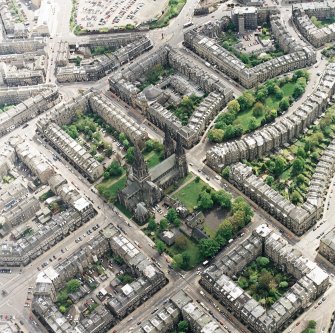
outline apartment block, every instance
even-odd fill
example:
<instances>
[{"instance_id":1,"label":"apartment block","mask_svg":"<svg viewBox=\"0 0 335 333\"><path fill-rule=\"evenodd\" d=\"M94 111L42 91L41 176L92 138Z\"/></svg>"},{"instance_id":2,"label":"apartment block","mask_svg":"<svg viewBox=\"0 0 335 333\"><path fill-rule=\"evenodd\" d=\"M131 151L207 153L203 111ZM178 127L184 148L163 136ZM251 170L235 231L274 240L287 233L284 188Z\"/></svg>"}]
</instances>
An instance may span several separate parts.
<instances>
[{"instance_id":1,"label":"apartment block","mask_svg":"<svg viewBox=\"0 0 335 333\"><path fill-rule=\"evenodd\" d=\"M0 137L10 132L15 128L23 124L56 105L59 101L59 94L56 86L37 86L36 88L31 90L27 87L23 88L24 89L18 88L4 89L0 91L0 100L14 103L28 97L27 99L7 111L0 114ZM31 97L27 96L31 95Z\"/></svg>"},{"instance_id":2,"label":"apartment block","mask_svg":"<svg viewBox=\"0 0 335 333\"><path fill-rule=\"evenodd\" d=\"M335 229L330 230L326 235L321 238L320 243L319 249L319 253L329 261L334 264L335 264Z\"/></svg>"},{"instance_id":3,"label":"apartment block","mask_svg":"<svg viewBox=\"0 0 335 333\"><path fill-rule=\"evenodd\" d=\"M335 2L331 1L324 1L326 2L305 3L297 4L293 5L292 10L292 15L293 21L300 32L313 46L317 48L322 46L335 40L335 24L331 24L321 28L316 27L311 20L311 17L315 17L318 19L324 19L332 17L335 15Z\"/></svg>"},{"instance_id":4,"label":"apartment block","mask_svg":"<svg viewBox=\"0 0 335 333\"><path fill-rule=\"evenodd\" d=\"M284 330L290 319L310 306L312 302L325 292L328 287L329 281L329 277L318 265L303 257L301 252L297 250L284 239L273 231L266 225L259 225L248 238L239 245L238 251L226 254L222 256L212 265L203 272L200 283L211 294L230 312L243 323L252 331L259 333L270 333ZM264 255L270 258L278 267L291 274L297 279L296 283L276 302L268 309L265 308L242 289L238 285L235 281L235 275L237 270L234 265L227 267L227 263L236 261L236 255L240 254L240 250L242 250L241 257L245 252L249 256L238 266L240 271L249 263L253 261L260 255Z\"/></svg>"},{"instance_id":5,"label":"apartment block","mask_svg":"<svg viewBox=\"0 0 335 333\"><path fill-rule=\"evenodd\" d=\"M74 66L58 67L56 75L57 81L61 83L65 82L88 81L98 80L128 62L134 59L151 48L152 48L152 42L146 37L140 37L135 41L121 48L110 54L106 54L94 57L89 63L79 66L80 67ZM64 60L60 63L64 66Z\"/></svg>"},{"instance_id":6,"label":"apartment block","mask_svg":"<svg viewBox=\"0 0 335 333\"><path fill-rule=\"evenodd\" d=\"M274 123L255 131L251 134L245 135L242 139L216 145L207 152L207 164L214 169L219 171L225 166L245 159L250 160L262 157L287 143L291 142L300 135L325 111L328 106L329 98L334 94L335 90L334 78L335 76L335 64L329 64L316 90L290 115L284 115L276 119Z\"/></svg>"},{"instance_id":7,"label":"apartment block","mask_svg":"<svg viewBox=\"0 0 335 333\"><path fill-rule=\"evenodd\" d=\"M221 80L205 71L201 68L193 63L191 65L189 59L185 56L165 46L159 49L154 53L138 62L128 66L125 70L116 72L117 73L109 78L110 89L126 102L134 107L140 108L148 119L163 130L167 127L175 139L180 135L184 146L190 148L198 142L206 126L215 116L233 97L232 90L227 88ZM172 112L168 110L160 103L156 93L157 89L151 88L141 92L134 84L138 78L142 78L156 65L168 66L174 69L177 73L168 82L185 93L195 91L184 83L184 88L181 88L181 82L185 81L189 81L199 86L199 88L209 94L196 109L193 113L187 125L182 125L180 121Z\"/></svg>"}]
</instances>

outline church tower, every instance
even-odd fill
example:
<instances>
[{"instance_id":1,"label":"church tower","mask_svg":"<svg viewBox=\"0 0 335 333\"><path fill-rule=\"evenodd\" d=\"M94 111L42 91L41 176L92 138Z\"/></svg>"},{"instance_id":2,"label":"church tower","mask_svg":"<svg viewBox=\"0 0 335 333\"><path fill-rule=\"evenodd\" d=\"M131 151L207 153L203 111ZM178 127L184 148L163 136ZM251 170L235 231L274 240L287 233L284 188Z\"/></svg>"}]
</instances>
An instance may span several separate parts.
<instances>
[{"instance_id":1,"label":"church tower","mask_svg":"<svg viewBox=\"0 0 335 333\"><path fill-rule=\"evenodd\" d=\"M135 158L133 166L132 165L133 177L135 178L140 182L147 178L149 175L148 168L141 151L140 150L137 144L135 144L135 151L134 158Z\"/></svg>"},{"instance_id":2,"label":"church tower","mask_svg":"<svg viewBox=\"0 0 335 333\"><path fill-rule=\"evenodd\" d=\"M164 143L163 141L164 148L164 157L165 159L173 155L174 151L174 141L171 136L170 132L167 125L165 125L164 132Z\"/></svg>"},{"instance_id":3,"label":"church tower","mask_svg":"<svg viewBox=\"0 0 335 333\"><path fill-rule=\"evenodd\" d=\"M186 177L188 173L188 167L187 163L186 154L185 150L182 144L182 140L180 135L178 132L177 136L176 145L175 155L176 167L178 168L179 172L179 178Z\"/></svg>"}]
</instances>

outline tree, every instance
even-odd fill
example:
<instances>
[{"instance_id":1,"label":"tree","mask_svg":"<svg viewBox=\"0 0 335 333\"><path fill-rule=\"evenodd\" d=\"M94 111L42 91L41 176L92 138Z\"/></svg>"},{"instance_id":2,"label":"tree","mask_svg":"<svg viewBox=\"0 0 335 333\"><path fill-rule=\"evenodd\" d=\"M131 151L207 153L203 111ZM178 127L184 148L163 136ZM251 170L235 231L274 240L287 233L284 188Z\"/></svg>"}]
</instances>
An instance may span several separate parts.
<instances>
[{"instance_id":1,"label":"tree","mask_svg":"<svg viewBox=\"0 0 335 333\"><path fill-rule=\"evenodd\" d=\"M232 125L228 125L225 129L224 131L224 135L223 139L226 141L234 138L239 137L243 134L243 129L241 125L235 125L237 126Z\"/></svg>"},{"instance_id":2,"label":"tree","mask_svg":"<svg viewBox=\"0 0 335 333\"><path fill-rule=\"evenodd\" d=\"M305 91L305 88L300 84L295 84L294 90L292 95L294 99L298 99Z\"/></svg>"},{"instance_id":3,"label":"tree","mask_svg":"<svg viewBox=\"0 0 335 333\"><path fill-rule=\"evenodd\" d=\"M220 247L217 241L209 238L207 239L201 239L199 243L199 250L200 254L203 258L207 258L212 257L219 251Z\"/></svg>"},{"instance_id":4,"label":"tree","mask_svg":"<svg viewBox=\"0 0 335 333\"><path fill-rule=\"evenodd\" d=\"M221 129L214 128L214 129L209 130L208 135L207 134L209 141L218 143L223 141L224 135L224 131Z\"/></svg>"},{"instance_id":5,"label":"tree","mask_svg":"<svg viewBox=\"0 0 335 333\"><path fill-rule=\"evenodd\" d=\"M214 203L220 206L225 209L230 210L231 208L232 203L231 202L232 197L231 194L224 190L220 190L218 191L213 191L211 196Z\"/></svg>"},{"instance_id":6,"label":"tree","mask_svg":"<svg viewBox=\"0 0 335 333\"><path fill-rule=\"evenodd\" d=\"M246 289L249 285L248 281L245 277L241 276L240 278L239 276L238 283L239 287L243 289Z\"/></svg>"},{"instance_id":7,"label":"tree","mask_svg":"<svg viewBox=\"0 0 335 333\"><path fill-rule=\"evenodd\" d=\"M260 274L258 281L259 283L259 288L264 290L269 291L273 285L274 280L272 274L268 271L262 271Z\"/></svg>"},{"instance_id":8,"label":"tree","mask_svg":"<svg viewBox=\"0 0 335 333\"><path fill-rule=\"evenodd\" d=\"M279 109L282 111L287 111L290 105L289 100L287 97L284 97L284 99L283 97L279 103Z\"/></svg>"},{"instance_id":9,"label":"tree","mask_svg":"<svg viewBox=\"0 0 335 333\"><path fill-rule=\"evenodd\" d=\"M135 157L135 151L134 147L129 147L131 148L128 148L126 153L125 158L129 164L133 164Z\"/></svg>"},{"instance_id":10,"label":"tree","mask_svg":"<svg viewBox=\"0 0 335 333\"><path fill-rule=\"evenodd\" d=\"M238 197L234 200L233 205L233 212L235 216L238 211L243 212L244 216L243 220L244 224L248 224L251 220L254 214L254 213L250 205L241 197Z\"/></svg>"},{"instance_id":11,"label":"tree","mask_svg":"<svg viewBox=\"0 0 335 333\"><path fill-rule=\"evenodd\" d=\"M153 231L155 231L157 229L157 225L155 220L152 218L150 218L148 222L148 230Z\"/></svg>"},{"instance_id":12,"label":"tree","mask_svg":"<svg viewBox=\"0 0 335 333\"><path fill-rule=\"evenodd\" d=\"M60 303L65 303L67 301L68 297L68 292L67 294L66 290L64 290L60 292L57 295L57 302Z\"/></svg>"},{"instance_id":13,"label":"tree","mask_svg":"<svg viewBox=\"0 0 335 333\"><path fill-rule=\"evenodd\" d=\"M281 100L282 99L284 95L282 90L281 89L277 84L274 89L274 93L275 97L277 100Z\"/></svg>"},{"instance_id":14,"label":"tree","mask_svg":"<svg viewBox=\"0 0 335 333\"><path fill-rule=\"evenodd\" d=\"M221 173L223 178L227 180L229 179L230 174L230 170L229 166L226 166L222 171Z\"/></svg>"},{"instance_id":15,"label":"tree","mask_svg":"<svg viewBox=\"0 0 335 333\"><path fill-rule=\"evenodd\" d=\"M284 281L282 281L279 283L279 287L284 289L285 288L289 287L288 286L288 282Z\"/></svg>"},{"instance_id":16,"label":"tree","mask_svg":"<svg viewBox=\"0 0 335 333\"><path fill-rule=\"evenodd\" d=\"M275 178L279 177L284 171L287 165L286 161L283 157L279 156L275 156L270 162L268 168Z\"/></svg>"},{"instance_id":17,"label":"tree","mask_svg":"<svg viewBox=\"0 0 335 333\"><path fill-rule=\"evenodd\" d=\"M291 196L291 200L293 204L297 204L297 203L301 202L301 197L299 193L300 192L294 191L293 192Z\"/></svg>"},{"instance_id":18,"label":"tree","mask_svg":"<svg viewBox=\"0 0 335 333\"><path fill-rule=\"evenodd\" d=\"M189 327L188 322L184 320L183 320L179 322L178 325L178 331L181 332L187 332Z\"/></svg>"},{"instance_id":19,"label":"tree","mask_svg":"<svg viewBox=\"0 0 335 333\"><path fill-rule=\"evenodd\" d=\"M233 227L230 221L231 220L225 219L220 225L218 229L217 234L218 235L226 239L227 240L231 239L231 238L233 234Z\"/></svg>"},{"instance_id":20,"label":"tree","mask_svg":"<svg viewBox=\"0 0 335 333\"><path fill-rule=\"evenodd\" d=\"M106 180L110 178L110 173L107 171L106 170L103 174L104 179Z\"/></svg>"},{"instance_id":21,"label":"tree","mask_svg":"<svg viewBox=\"0 0 335 333\"><path fill-rule=\"evenodd\" d=\"M252 109L251 108L255 102L255 98L252 93L248 92L244 92L238 99L238 101L240 105L241 110L244 111L250 109Z\"/></svg>"},{"instance_id":22,"label":"tree","mask_svg":"<svg viewBox=\"0 0 335 333\"><path fill-rule=\"evenodd\" d=\"M158 240L156 242L156 248L158 252L158 253L162 254L165 250L166 246L165 245L162 241Z\"/></svg>"},{"instance_id":23,"label":"tree","mask_svg":"<svg viewBox=\"0 0 335 333\"><path fill-rule=\"evenodd\" d=\"M112 155L113 151L113 149L111 145L107 145L105 149L106 149L105 154L108 158L109 157Z\"/></svg>"},{"instance_id":24,"label":"tree","mask_svg":"<svg viewBox=\"0 0 335 333\"><path fill-rule=\"evenodd\" d=\"M173 256L173 261L172 266L175 268L181 268L183 264L183 259L182 254L177 254Z\"/></svg>"},{"instance_id":25,"label":"tree","mask_svg":"<svg viewBox=\"0 0 335 333\"><path fill-rule=\"evenodd\" d=\"M295 176L303 172L304 168L305 161L300 158L297 158L293 161L292 166L292 171L291 173L294 177Z\"/></svg>"},{"instance_id":26,"label":"tree","mask_svg":"<svg viewBox=\"0 0 335 333\"><path fill-rule=\"evenodd\" d=\"M299 147L297 150L296 156L297 155L299 157L303 159L305 159L307 155L305 150L303 149L305 148Z\"/></svg>"},{"instance_id":27,"label":"tree","mask_svg":"<svg viewBox=\"0 0 335 333\"><path fill-rule=\"evenodd\" d=\"M173 223L177 218L178 220L178 215L175 209L174 208L170 208L167 213L166 218L170 223Z\"/></svg>"},{"instance_id":28,"label":"tree","mask_svg":"<svg viewBox=\"0 0 335 333\"><path fill-rule=\"evenodd\" d=\"M275 179L271 176L267 176L267 177L265 181L267 185L271 186L273 184L274 180Z\"/></svg>"},{"instance_id":29,"label":"tree","mask_svg":"<svg viewBox=\"0 0 335 333\"><path fill-rule=\"evenodd\" d=\"M303 77L308 81L309 80L309 76L310 76L308 72L308 71L301 69L297 70L293 73L293 74L292 78L295 82L298 78Z\"/></svg>"},{"instance_id":30,"label":"tree","mask_svg":"<svg viewBox=\"0 0 335 333\"><path fill-rule=\"evenodd\" d=\"M80 286L80 284L81 284L79 280L75 279L71 279L71 280L67 282L66 287L67 292L69 293L73 293L79 290Z\"/></svg>"},{"instance_id":31,"label":"tree","mask_svg":"<svg viewBox=\"0 0 335 333\"><path fill-rule=\"evenodd\" d=\"M264 104L260 102L256 102L253 108L253 116L257 118L262 117L265 111L265 108Z\"/></svg>"},{"instance_id":32,"label":"tree","mask_svg":"<svg viewBox=\"0 0 335 333\"><path fill-rule=\"evenodd\" d=\"M148 139L145 143L145 150L148 152L150 152L155 149L154 148L155 145L154 140L149 139L149 141Z\"/></svg>"},{"instance_id":33,"label":"tree","mask_svg":"<svg viewBox=\"0 0 335 333\"><path fill-rule=\"evenodd\" d=\"M186 236L181 235L179 236L175 239L175 247L179 249L180 250L185 250L187 247L187 241L185 237Z\"/></svg>"},{"instance_id":34,"label":"tree","mask_svg":"<svg viewBox=\"0 0 335 333\"><path fill-rule=\"evenodd\" d=\"M114 160L111 163L106 170L110 175L112 177L116 177L122 175L122 168L119 162Z\"/></svg>"},{"instance_id":35,"label":"tree","mask_svg":"<svg viewBox=\"0 0 335 333\"><path fill-rule=\"evenodd\" d=\"M166 230L168 227L168 222L166 218L162 218L160 221L159 226L159 230L162 231Z\"/></svg>"},{"instance_id":36,"label":"tree","mask_svg":"<svg viewBox=\"0 0 335 333\"><path fill-rule=\"evenodd\" d=\"M299 174L296 178L296 183L298 186L302 185L305 181L305 177L301 174Z\"/></svg>"},{"instance_id":37,"label":"tree","mask_svg":"<svg viewBox=\"0 0 335 333\"><path fill-rule=\"evenodd\" d=\"M78 56L75 58L75 62L76 66L78 66L79 68L82 59L80 58L82 57Z\"/></svg>"},{"instance_id":38,"label":"tree","mask_svg":"<svg viewBox=\"0 0 335 333\"><path fill-rule=\"evenodd\" d=\"M199 196L198 203L198 205L199 209L203 211L212 208L214 203L212 199L211 194L205 191L202 191Z\"/></svg>"},{"instance_id":39,"label":"tree","mask_svg":"<svg viewBox=\"0 0 335 333\"><path fill-rule=\"evenodd\" d=\"M188 269L190 264L191 256L188 254L190 253L184 252L182 254L182 268L184 269Z\"/></svg>"},{"instance_id":40,"label":"tree","mask_svg":"<svg viewBox=\"0 0 335 333\"><path fill-rule=\"evenodd\" d=\"M249 119L248 126L249 131L251 131L255 130L258 126L257 121L255 117L252 117Z\"/></svg>"},{"instance_id":41,"label":"tree","mask_svg":"<svg viewBox=\"0 0 335 333\"><path fill-rule=\"evenodd\" d=\"M63 305L62 304L59 308L59 310L62 314L66 313L67 310L65 306Z\"/></svg>"},{"instance_id":42,"label":"tree","mask_svg":"<svg viewBox=\"0 0 335 333\"><path fill-rule=\"evenodd\" d=\"M262 256L258 257L257 257L256 261L258 265L262 266L260 267L265 267L269 264L270 260L266 257L260 257Z\"/></svg>"},{"instance_id":43,"label":"tree","mask_svg":"<svg viewBox=\"0 0 335 333\"><path fill-rule=\"evenodd\" d=\"M229 112L231 112L238 113L240 110L240 105L238 101L239 100L233 99L235 100L231 100L227 105L227 108Z\"/></svg>"},{"instance_id":44,"label":"tree","mask_svg":"<svg viewBox=\"0 0 335 333\"><path fill-rule=\"evenodd\" d=\"M264 102L266 99L268 95L268 91L266 87L262 87L264 88L259 89L256 94L256 100L262 102Z\"/></svg>"}]
</instances>

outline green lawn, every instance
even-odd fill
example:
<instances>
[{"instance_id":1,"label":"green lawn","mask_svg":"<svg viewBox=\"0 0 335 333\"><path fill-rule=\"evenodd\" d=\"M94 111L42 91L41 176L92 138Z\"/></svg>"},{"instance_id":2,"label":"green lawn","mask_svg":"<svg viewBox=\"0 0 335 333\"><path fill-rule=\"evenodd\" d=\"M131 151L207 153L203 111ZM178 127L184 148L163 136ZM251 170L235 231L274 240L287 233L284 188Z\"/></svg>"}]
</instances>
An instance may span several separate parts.
<instances>
[{"instance_id":1,"label":"green lawn","mask_svg":"<svg viewBox=\"0 0 335 333\"><path fill-rule=\"evenodd\" d=\"M187 209L192 212L195 206L197 206L197 202L199 197L199 195L203 187L207 184L201 180L197 183L194 179L193 181L186 185L173 195L173 197L177 199L183 204L184 204Z\"/></svg>"},{"instance_id":2,"label":"green lawn","mask_svg":"<svg viewBox=\"0 0 335 333\"><path fill-rule=\"evenodd\" d=\"M115 179L111 179L105 180L98 184L96 187L101 195L107 199L109 201L113 201L115 200L117 196L117 192L125 187L127 179L125 175L120 178L116 180Z\"/></svg>"},{"instance_id":3,"label":"green lawn","mask_svg":"<svg viewBox=\"0 0 335 333\"><path fill-rule=\"evenodd\" d=\"M252 108L251 110L243 111L238 114L236 119L233 124L240 124L243 128L244 133L248 131L250 118L253 116ZM275 98L275 96L270 95L270 96L266 98L264 105L265 105L266 109L270 110L275 109L277 110L279 106L279 100ZM289 97L292 96L294 89L295 84L291 82L289 82L284 84L281 88L285 97ZM257 127L261 127L261 121L262 121L265 115L265 113L264 116L256 118L256 121Z\"/></svg>"},{"instance_id":4,"label":"green lawn","mask_svg":"<svg viewBox=\"0 0 335 333\"><path fill-rule=\"evenodd\" d=\"M151 168L157 165L161 162L160 158L160 154L154 151L152 151L145 156L146 163L147 161L148 168Z\"/></svg>"},{"instance_id":5,"label":"green lawn","mask_svg":"<svg viewBox=\"0 0 335 333\"><path fill-rule=\"evenodd\" d=\"M319 158L327 147L335 135L335 122L330 121L335 115L335 109L331 106L325 113L325 117L320 120L320 123L327 121L330 123L326 126L326 130L322 131L319 125L313 125L307 132L300 136L298 140L288 148L284 149L278 154L250 162L247 163L252 166L254 173L266 180L268 175L273 176L267 167L263 168L265 164L279 156L284 158L286 165L283 171L276 177L274 179L270 186L292 202L292 195L294 191L298 192L301 204L305 200L305 196L309 188L309 184L315 170ZM304 162L304 168L300 175L304 176L304 182L299 184L296 183L298 177L292 177L293 161L298 158L298 149L303 150L307 142L316 142L311 151L305 152L306 156L303 158ZM319 140L316 139L316 134L321 136Z\"/></svg>"},{"instance_id":6,"label":"green lawn","mask_svg":"<svg viewBox=\"0 0 335 333\"><path fill-rule=\"evenodd\" d=\"M201 261L200 253L197 244L190 239L184 235L181 236L184 237L186 241L186 249L182 251L175 247L174 245L168 248L167 253L168 251L169 255L173 257L174 255L185 252L189 254L190 258L190 269L191 269L197 266Z\"/></svg>"}]
</instances>

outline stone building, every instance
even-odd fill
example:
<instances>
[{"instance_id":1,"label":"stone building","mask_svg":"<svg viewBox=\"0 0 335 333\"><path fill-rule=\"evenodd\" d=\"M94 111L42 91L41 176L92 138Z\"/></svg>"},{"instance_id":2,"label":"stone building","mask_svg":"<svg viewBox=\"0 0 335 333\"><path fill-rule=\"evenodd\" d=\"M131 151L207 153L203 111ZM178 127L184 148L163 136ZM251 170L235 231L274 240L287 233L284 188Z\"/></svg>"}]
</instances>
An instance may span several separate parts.
<instances>
[{"instance_id":1,"label":"stone building","mask_svg":"<svg viewBox=\"0 0 335 333\"><path fill-rule=\"evenodd\" d=\"M171 155L166 157L165 160L149 170L138 146L135 146L135 161L128 176L127 186L118 193L118 199L122 205L126 207L129 211L135 212L138 204L142 204L146 208L146 212L136 217L143 223L149 216L149 209L160 201L162 197L162 189L165 189L176 181L186 176L188 172L188 168L187 164L185 151L179 138L178 137L175 152ZM165 139L165 143L173 146L173 141L170 139ZM167 146L166 150L171 153L172 148ZM165 134L166 137L170 135L168 130Z\"/></svg>"},{"instance_id":2,"label":"stone building","mask_svg":"<svg viewBox=\"0 0 335 333\"><path fill-rule=\"evenodd\" d=\"M291 202L269 186L260 178L253 174L252 168L242 164L243 163L238 163L231 166L230 181L241 190L249 197L284 225L298 235L302 235L304 233L314 224L319 220L323 212L323 206L322 202L317 201L313 198L308 198L302 206L294 206Z\"/></svg>"},{"instance_id":3,"label":"stone building","mask_svg":"<svg viewBox=\"0 0 335 333\"><path fill-rule=\"evenodd\" d=\"M112 127L120 132L124 132L131 142L140 146L143 147L145 142L148 138L148 135L143 127L138 124L134 119L127 115L126 110L98 91L92 89L74 98L70 101L66 103L62 103L54 107L45 118L40 119L37 125L37 129L42 135L45 128L49 126L54 126L55 124L61 127L72 122L75 118L78 112L83 114L91 112L95 112L100 116Z\"/></svg>"},{"instance_id":4,"label":"stone building","mask_svg":"<svg viewBox=\"0 0 335 333\"><path fill-rule=\"evenodd\" d=\"M141 252L124 236L111 224L110 224L92 239L66 259L54 267L50 267L41 273L37 279L32 308L34 313L48 330L55 333L62 332L79 332L84 333L103 332L114 324L117 318L121 319L126 315L132 311L154 293L163 287L166 282L166 278L162 272L150 262L148 258ZM130 284L125 285L122 289L122 293L113 293L106 309L102 304L99 310L93 312L92 319L95 318L97 326L93 325L88 321L83 319L73 326L69 323L68 319L58 311L53 302L55 301L54 292L64 287L67 281L71 279L77 274L79 274L94 261L94 257L98 257L103 255L110 250L116 255L120 256L137 277L135 281ZM60 331L63 327L65 327L65 331ZM95 331L99 326L101 330Z\"/></svg>"},{"instance_id":5,"label":"stone building","mask_svg":"<svg viewBox=\"0 0 335 333\"><path fill-rule=\"evenodd\" d=\"M254 30L256 29L258 25L257 16L257 8L253 7L237 7L233 9L231 13L232 21L237 28L238 32L242 34L247 30Z\"/></svg>"},{"instance_id":6,"label":"stone building","mask_svg":"<svg viewBox=\"0 0 335 333\"><path fill-rule=\"evenodd\" d=\"M59 94L56 86L46 86L44 87L38 86L37 90L33 92L28 89L30 88L19 88L14 92L14 88L0 91L0 100L7 101L4 103L14 103L23 100L21 103L13 107L6 112L0 113L0 136L4 135L23 124L56 105L59 101ZM3 92L5 96L1 96ZM31 97L27 96L31 95Z\"/></svg>"},{"instance_id":7,"label":"stone building","mask_svg":"<svg viewBox=\"0 0 335 333\"><path fill-rule=\"evenodd\" d=\"M179 134L185 147L190 148L200 140L206 126L233 97L232 90L227 88L223 82L215 76L208 73L198 66L193 63L191 65L189 59L184 55L166 46L160 48L156 52L145 58L139 63L133 63L123 70L118 72L109 78L110 89L122 99L135 108L139 108L144 115L152 122L163 130L167 126L172 136L176 139ZM161 93L159 88L152 87L141 92L135 84L137 80L143 77L157 65L168 66L177 72L169 82L180 94L194 93L194 89L187 87L187 80L198 86L203 91L208 94L203 100L193 113L187 125L182 125L179 119L171 112L164 107L160 102Z\"/></svg>"},{"instance_id":8,"label":"stone building","mask_svg":"<svg viewBox=\"0 0 335 333\"><path fill-rule=\"evenodd\" d=\"M321 28L316 27L312 21L311 22L311 17L315 17L318 19L322 19L329 18L335 16L335 1L323 1L325 2L306 3L296 4L292 6L292 15L293 21L302 35L315 47L320 47L327 43L331 42L335 40L335 24L331 24Z\"/></svg>"},{"instance_id":9,"label":"stone building","mask_svg":"<svg viewBox=\"0 0 335 333\"><path fill-rule=\"evenodd\" d=\"M199 32L200 28L194 28L196 29L186 31L184 38L185 45L204 59L217 66L218 69L247 88L252 88L257 84L285 73L312 65L316 62L316 56L315 52L306 46L295 46L291 52L291 53L275 58L260 64L252 68L248 68L243 62L230 52L225 49L221 46L215 40L208 37Z\"/></svg>"},{"instance_id":10,"label":"stone building","mask_svg":"<svg viewBox=\"0 0 335 333\"><path fill-rule=\"evenodd\" d=\"M224 166L240 161L244 159L251 160L262 157L268 154L272 151L288 143L292 142L322 114L328 106L329 98L334 94L335 90L334 78L335 76L335 64L329 64L316 90L290 115L284 115L278 118L271 124L244 136L242 139L216 145L207 152L206 159L208 165L217 171L221 170Z\"/></svg>"},{"instance_id":11,"label":"stone building","mask_svg":"<svg viewBox=\"0 0 335 333\"><path fill-rule=\"evenodd\" d=\"M90 181L94 181L101 177L104 171L102 164L97 161L89 152L74 139L72 138L63 130L56 124L50 122L47 126L42 129L41 133L50 143L54 148L58 151L77 168L80 172L88 177Z\"/></svg>"},{"instance_id":12,"label":"stone building","mask_svg":"<svg viewBox=\"0 0 335 333\"><path fill-rule=\"evenodd\" d=\"M34 38L30 39L26 38L28 39L16 40L5 40L0 43L0 54L16 54L16 53L20 54L28 52L34 52L39 50L43 50L46 45L45 39L41 38Z\"/></svg>"},{"instance_id":13,"label":"stone building","mask_svg":"<svg viewBox=\"0 0 335 333\"><path fill-rule=\"evenodd\" d=\"M232 252L225 255L218 259L215 264L206 269L202 275L200 284L209 292L230 312L237 318L243 322L251 331L259 333L269 333L283 331L291 318L295 318L301 312L310 306L312 302L325 292L329 284L329 276L316 264L308 259L303 257L301 252L297 250L284 239L274 232L267 225L260 225L253 232L253 233ZM276 266L289 273L297 280L287 292L268 309L266 309L239 286L235 280L235 274L242 270L248 264L256 259L260 255L264 255L270 258Z\"/></svg>"},{"instance_id":14,"label":"stone building","mask_svg":"<svg viewBox=\"0 0 335 333\"><path fill-rule=\"evenodd\" d=\"M92 58L89 64L82 65L78 67L74 66L58 67L56 75L57 81L61 83L65 82L88 81L98 80L117 68L130 61L152 48L152 43L148 38L144 36L121 48L110 54L105 54ZM65 62L61 61L61 66L65 66ZM63 55L61 59L65 59Z\"/></svg>"},{"instance_id":15,"label":"stone building","mask_svg":"<svg viewBox=\"0 0 335 333\"><path fill-rule=\"evenodd\" d=\"M65 41L59 41L57 45L57 54L55 62L56 66L60 66L59 67L63 66L67 66L69 61L68 59L70 54L69 47L69 43Z\"/></svg>"},{"instance_id":16,"label":"stone building","mask_svg":"<svg viewBox=\"0 0 335 333\"><path fill-rule=\"evenodd\" d=\"M332 263L335 264L335 229L331 229L326 235L321 238L320 243L319 249L319 253Z\"/></svg>"},{"instance_id":17,"label":"stone building","mask_svg":"<svg viewBox=\"0 0 335 333\"><path fill-rule=\"evenodd\" d=\"M96 112L99 116L103 118L105 122L112 126L114 129L121 133L122 132L126 134L130 141L137 144L141 148L143 148L145 143L148 139L148 135L144 128L136 122L131 117L126 114L125 110L115 103L105 95L98 93L89 99L89 103L91 108L93 112Z\"/></svg>"}]
</instances>

